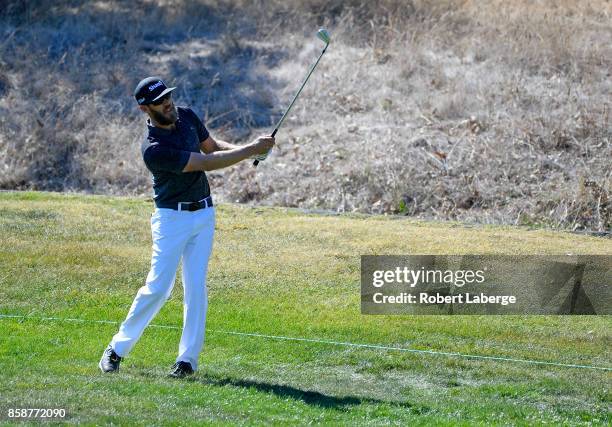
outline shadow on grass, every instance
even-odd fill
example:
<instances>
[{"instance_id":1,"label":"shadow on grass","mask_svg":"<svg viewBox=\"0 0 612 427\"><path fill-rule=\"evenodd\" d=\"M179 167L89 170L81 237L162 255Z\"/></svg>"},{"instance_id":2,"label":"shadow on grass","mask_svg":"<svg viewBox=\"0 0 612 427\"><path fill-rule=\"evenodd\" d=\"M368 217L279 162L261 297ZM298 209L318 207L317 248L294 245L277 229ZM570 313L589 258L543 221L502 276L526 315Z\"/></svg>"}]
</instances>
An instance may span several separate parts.
<instances>
[{"instance_id":1,"label":"shadow on grass","mask_svg":"<svg viewBox=\"0 0 612 427\"><path fill-rule=\"evenodd\" d=\"M223 387L228 385L236 387L251 388L264 393L273 394L284 399L289 398L303 402L308 405L315 406L326 409L345 410L351 407L363 404L383 404L405 408L409 408L414 412L424 413L429 411L429 408L423 407L415 407L411 403L403 402L386 401L369 398L352 396L333 396L314 391L304 390L287 385L274 384L250 380L246 380L226 378L217 378L209 376L197 378L196 381L203 384Z\"/></svg>"}]
</instances>

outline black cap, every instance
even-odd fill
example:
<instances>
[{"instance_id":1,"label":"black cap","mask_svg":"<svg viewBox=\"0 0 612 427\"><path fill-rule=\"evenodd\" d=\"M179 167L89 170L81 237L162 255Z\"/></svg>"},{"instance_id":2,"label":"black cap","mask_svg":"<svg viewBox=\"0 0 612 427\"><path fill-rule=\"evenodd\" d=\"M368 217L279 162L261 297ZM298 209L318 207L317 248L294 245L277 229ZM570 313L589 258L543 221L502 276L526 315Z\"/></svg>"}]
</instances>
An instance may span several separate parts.
<instances>
[{"instance_id":1,"label":"black cap","mask_svg":"<svg viewBox=\"0 0 612 427\"><path fill-rule=\"evenodd\" d=\"M162 79L156 76L152 76L144 79L139 82L134 92L134 95L139 105L144 105L149 104L159 99L168 93L172 92L176 87L168 88Z\"/></svg>"}]
</instances>

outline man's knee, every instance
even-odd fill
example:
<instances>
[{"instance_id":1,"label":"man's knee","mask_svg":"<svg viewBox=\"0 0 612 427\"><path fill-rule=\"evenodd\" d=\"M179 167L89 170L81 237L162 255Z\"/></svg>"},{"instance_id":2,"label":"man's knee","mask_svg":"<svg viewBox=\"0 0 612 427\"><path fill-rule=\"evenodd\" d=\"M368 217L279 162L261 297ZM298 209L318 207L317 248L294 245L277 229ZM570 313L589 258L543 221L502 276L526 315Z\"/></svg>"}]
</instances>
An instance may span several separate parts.
<instances>
[{"instance_id":1,"label":"man's knee","mask_svg":"<svg viewBox=\"0 0 612 427\"><path fill-rule=\"evenodd\" d=\"M146 281L144 286L140 289L140 293L154 297L159 298L167 298L170 294L172 290L174 283L174 277L169 277L164 278L160 277L153 277L149 275Z\"/></svg>"}]
</instances>

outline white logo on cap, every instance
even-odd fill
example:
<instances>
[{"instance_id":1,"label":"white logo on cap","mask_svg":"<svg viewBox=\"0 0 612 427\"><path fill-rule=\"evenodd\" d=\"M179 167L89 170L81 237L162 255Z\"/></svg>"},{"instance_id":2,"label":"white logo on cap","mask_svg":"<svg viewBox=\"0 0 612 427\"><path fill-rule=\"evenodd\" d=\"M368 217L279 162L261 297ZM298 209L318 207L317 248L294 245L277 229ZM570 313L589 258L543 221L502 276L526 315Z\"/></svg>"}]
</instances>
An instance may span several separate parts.
<instances>
[{"instance_id":1,"label":"white logo on cap","mask_svg":"<svg viewBox=\"0 0 612 427\"><path fill-rule=\"evenodd\" d=\"M139 98L138 101L138 103L141 103L145 101L145 100L144 96L143 98Z\"/></svg>"},{"instance_id":2,"label":"white logo on cap","mask_svg":"<svg viewBox=\"0 0 612 427\"><path fill-rule=\"evenodd\" d=\"M153 91L156 88L163 85L163 82L161 81L159 81L153 85L149 86L148 89L149 91Z\"/></svg>"}]
</instances>

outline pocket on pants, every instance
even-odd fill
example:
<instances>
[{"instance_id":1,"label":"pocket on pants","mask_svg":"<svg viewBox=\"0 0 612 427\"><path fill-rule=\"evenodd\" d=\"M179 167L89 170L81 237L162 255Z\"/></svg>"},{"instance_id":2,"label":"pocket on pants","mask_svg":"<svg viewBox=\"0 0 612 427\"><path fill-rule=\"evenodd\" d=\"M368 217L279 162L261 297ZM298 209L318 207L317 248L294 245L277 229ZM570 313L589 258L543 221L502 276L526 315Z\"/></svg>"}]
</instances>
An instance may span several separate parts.
<instances>
[{"instance_id":1,"label":"pocket on pants","mask_svg":"<svg viewBox=\"0 0 612 427\"><path fill-rule=\"evenodd\" d=\"M156 209L152 215L150 220L153 239L159 238L171 232L174 227L172 223L176 222L177 216L176 218L177 211L170 209Z\"/></svg>"},{"instance_id":2,"label":"pocket on pants","mask_svg":"<svg viewBox=\"0 0 612 427\"><path fill-rule=\"evenodd\" d=\"M198 212L197 227L198 232L211 227L214 231L215 221L215 207L211 207Z\"/></svg>"}]
</instances>

